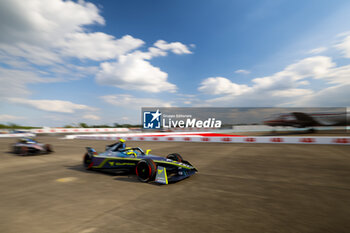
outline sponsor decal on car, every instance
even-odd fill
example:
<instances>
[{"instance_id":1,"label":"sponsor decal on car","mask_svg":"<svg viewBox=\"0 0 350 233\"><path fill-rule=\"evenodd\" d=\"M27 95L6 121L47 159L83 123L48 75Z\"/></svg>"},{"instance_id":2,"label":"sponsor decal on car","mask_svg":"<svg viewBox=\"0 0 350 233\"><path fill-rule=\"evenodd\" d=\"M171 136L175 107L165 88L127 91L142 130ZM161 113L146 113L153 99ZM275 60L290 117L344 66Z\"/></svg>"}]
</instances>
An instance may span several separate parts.
<instances>
[{"instance_id":1,"label":"sponsor decal on car","mask_svg":"<svg viewBox=\"0 0 350 233\"><path fill-rule=\"evenodd\" d=\"M155 180L155 182L163 184L168 184L167 174L166 172L166 168L161 166L158 166L157 172Z\"/></svg>"},{"instance_id":2,"label":"sponsor decal on car","mask_svg":"<svg viewBox=\"0 0 350 233\"><path fill-rule=\"evenodd\" d=\"M134 163L122 163L110 161L110 162L107 163L111 166L122 166L131 165L132 166L136 164Z\"/></svg>"}]
</instances>

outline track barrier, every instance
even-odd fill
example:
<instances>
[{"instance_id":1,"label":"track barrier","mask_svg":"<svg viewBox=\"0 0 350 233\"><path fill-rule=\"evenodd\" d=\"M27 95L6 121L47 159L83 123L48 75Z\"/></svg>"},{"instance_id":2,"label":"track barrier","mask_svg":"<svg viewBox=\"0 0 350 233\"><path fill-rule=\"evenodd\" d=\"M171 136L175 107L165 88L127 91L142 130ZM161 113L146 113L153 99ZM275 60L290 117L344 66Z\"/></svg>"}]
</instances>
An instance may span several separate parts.
<instances>
[{"instance_id":1,"label":"track barrier","mask_svg":"<svg viewBox=\"0 0 350 233\"><path fill-rule=\"evenodd\" d=\"M70 135L66 136L66 139L79 139L102 140L115 140L124 139L128 141L148 141L187 142L200 142L243 143L260 143L283 144L327 144L346 145L350 145L350 137L343 137L335 136L337 137L325 136L315 136L303 137L295 136L281 137L259 136L252 137L248 136L227 135L210 133L190 133L186 134L182 133L170 133L168 134L112 134L80 135Z\"/></svg>"}]
</instances>

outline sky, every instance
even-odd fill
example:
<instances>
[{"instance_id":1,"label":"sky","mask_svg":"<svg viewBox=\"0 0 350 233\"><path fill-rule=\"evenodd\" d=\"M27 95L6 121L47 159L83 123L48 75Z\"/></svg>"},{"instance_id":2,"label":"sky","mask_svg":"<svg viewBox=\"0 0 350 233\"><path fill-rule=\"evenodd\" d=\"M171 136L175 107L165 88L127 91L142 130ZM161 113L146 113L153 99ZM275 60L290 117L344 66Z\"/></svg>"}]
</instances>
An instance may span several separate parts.
<instances>
[{"instance_id":1,"label":"sky","mask_svg":"<svg viewBox=\"0 0 350 233\"><path fill-rule=\"evenodd\" d=\"M61 126L83 122L90 124L141 124L141 107L350 107L350 13L350 1L334 1L240 0L177 0L81 1L43 0L0 0L0 123L13 123L36 126Z\"/></svg>"}]
</instances>

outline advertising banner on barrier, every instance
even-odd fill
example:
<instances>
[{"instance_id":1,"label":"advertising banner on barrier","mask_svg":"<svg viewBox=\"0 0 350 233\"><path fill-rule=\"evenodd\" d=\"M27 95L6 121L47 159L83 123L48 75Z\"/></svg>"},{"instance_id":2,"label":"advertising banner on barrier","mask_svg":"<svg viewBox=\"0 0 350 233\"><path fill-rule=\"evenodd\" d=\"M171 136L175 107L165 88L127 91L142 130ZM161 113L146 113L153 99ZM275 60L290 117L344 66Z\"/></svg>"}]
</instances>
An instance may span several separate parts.
<instances>
[{"instance_id":1,"label":"advertising banner on barrier","mask_svg":"<svg viewBox=\"0 0 350 233\"><path fill-rule=\"evenodd\" d=\"M302 137L298 136L282 137L265 137L261 136L255 137L243 137L228 135L220 135L219 133L217 137L215 134L166 134L162 135L142 134L134 134L130 135L120 134L111 135L109 134L101 135L95 134L97 135L70 135L66 136L66 139L76 139L99 140L109 140L116 141L114 140L124 139L128 141L149 141L172 142L197 142L220 143L261 143L284 144L329 144L346 145L350 145L350 137L338 137L318 136Z\"/></svg>"}]
</instances>

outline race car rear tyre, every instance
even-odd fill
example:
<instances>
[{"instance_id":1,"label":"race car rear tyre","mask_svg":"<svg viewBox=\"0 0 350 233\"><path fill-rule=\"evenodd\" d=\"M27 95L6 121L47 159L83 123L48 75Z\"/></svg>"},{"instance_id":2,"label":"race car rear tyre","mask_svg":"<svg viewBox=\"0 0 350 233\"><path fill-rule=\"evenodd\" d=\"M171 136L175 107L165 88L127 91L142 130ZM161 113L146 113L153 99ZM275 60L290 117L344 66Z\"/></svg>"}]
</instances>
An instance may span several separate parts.
<instances>
[{"instance_id":1,"label":"race car rear tyre","mask_svg":"<svg viewBox=\"0 0 350 233\"><path fill-rule=\"evenodd\" d=\"M15 146L13 146L13 153L18 154L20 153L20 148Z\"/></svg>"},{"instance_id":2,"label":"race car rear tyre","mask_svg":"<svg viewBox=\"0 0 350 233\"><path fill-rule=\"evenodd\" d=\"M45 143L44 148L47 153L49 153L53 152L52 147L50 144L46 144Z\"/></svg>"},{"instance_id":3,"label":"race car rear tyre","mask_svg":"<svg viewBox=\"0 0 350 233\"><path fill-rule=\"evenodd\" d=\"M83 163L84 167L88 170L91 170L92 168L91 169L92 165L92 156L90 154L86 153L85 154L83 159Z\"/></svg>"},{"instance_id":4,"label":"race car rear tyre","mask_svg":"<svg viewBox=\"0 0 350 233\"><path fill-rule=\"evenodd\" d=\"M182 162L183 160L183 159L181 155L177 153L171 153L173 154L169 154L167 157L167 159L170 159L178 162Z\"/></svg>"},{"instance_id":5,"label":"race car rear tyre","mask_svg":"<svg viewBox=\"0 0 350 233\"><path fill-rule=\"evenodd\" d=\"M29 151L28 152L28 147L23 146L23 147L20 148L19 153L20 155L24 156L28 155Z\"/></svg>"},{"instance_id":6,"label":"race car rear tyre","mask_svg":"<svg viewBox=\"0 0 350 233\"><path fill-rule=\"evenodd\" d=\"M138 178L141 182L149 182L154 180L156 175L157 170L157 166L152 159L144 159L140 161L139 161L137 165L136 166L136 174Z\"/></svg>"}]
</instances>

